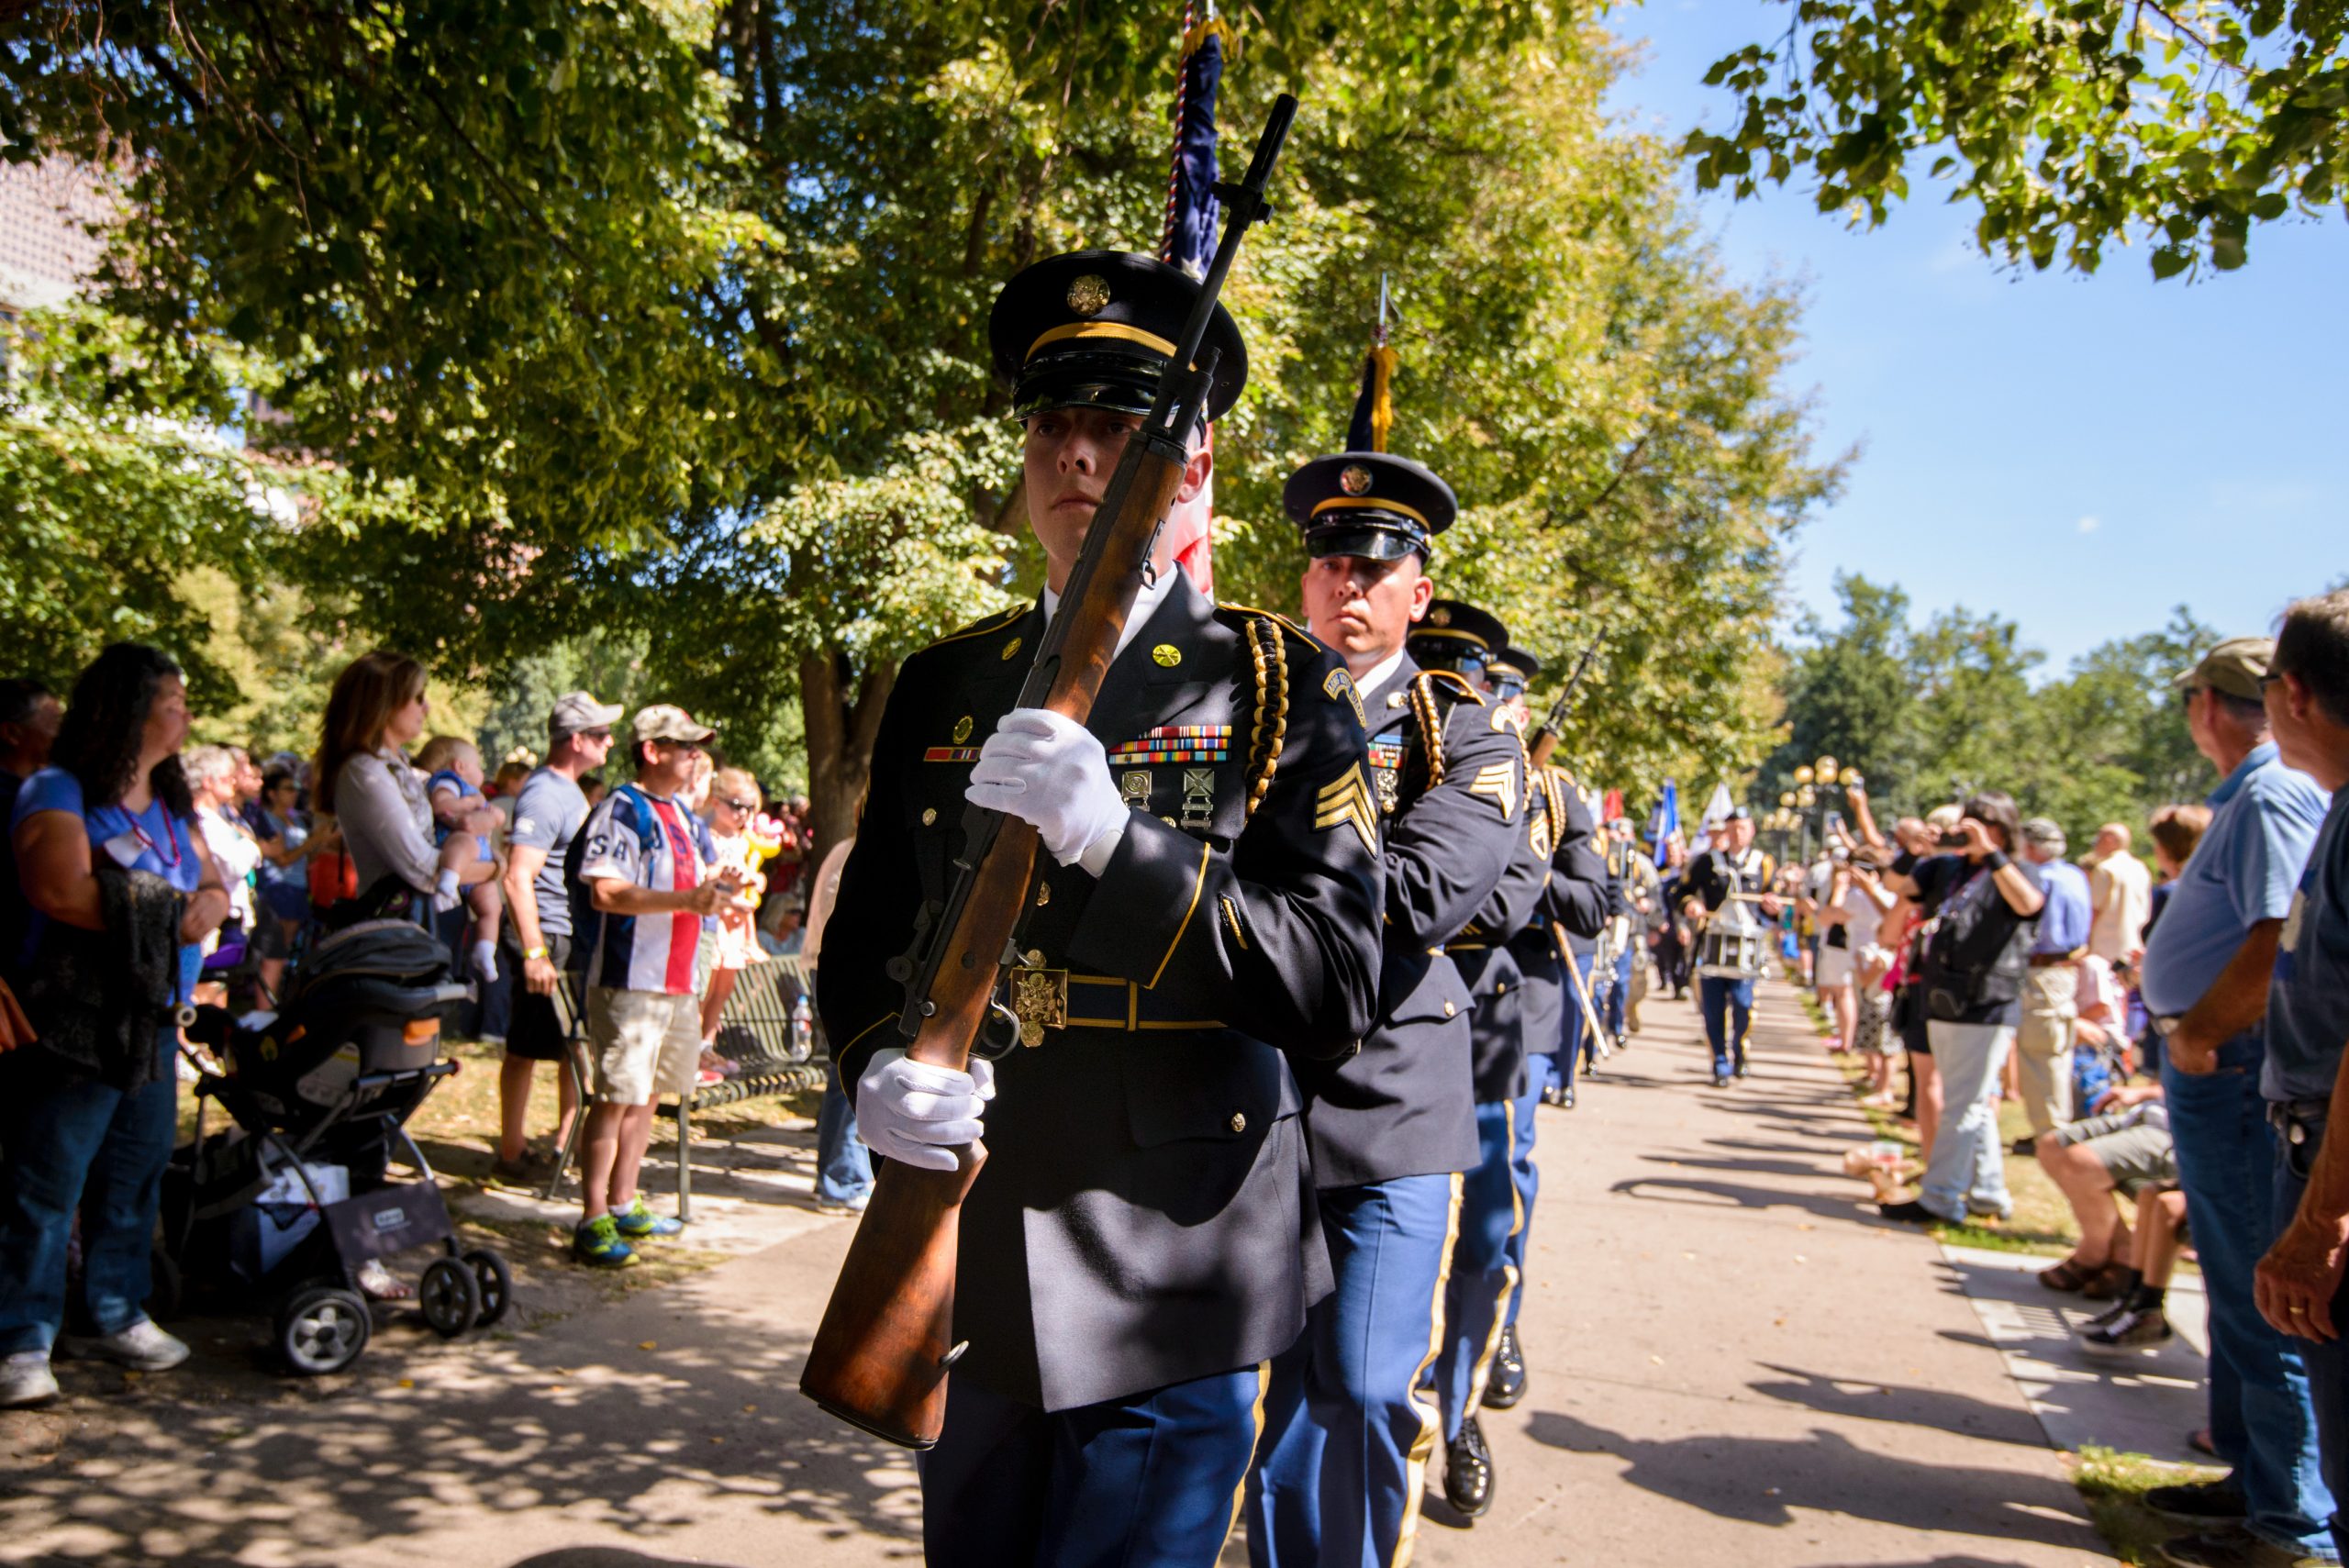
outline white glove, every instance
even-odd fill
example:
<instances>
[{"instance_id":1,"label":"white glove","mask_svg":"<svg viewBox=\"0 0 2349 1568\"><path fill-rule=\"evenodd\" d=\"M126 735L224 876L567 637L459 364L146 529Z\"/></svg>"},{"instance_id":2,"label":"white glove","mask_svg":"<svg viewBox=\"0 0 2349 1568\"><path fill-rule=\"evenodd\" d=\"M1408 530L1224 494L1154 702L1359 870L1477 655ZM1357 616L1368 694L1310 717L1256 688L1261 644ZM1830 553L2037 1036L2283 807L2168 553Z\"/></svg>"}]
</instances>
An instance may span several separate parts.
<instances>
[{"instance_id":1,"label":"white glove","mask_svg":"<svg viewBox=\"0 0 2349 1568\"><path fill-rule=\"evenodd\" d=\"M858 1134L874 1153L918 1168L949 1173L958 1166L953 1151L980 1139L985 1103L996 1095L991 1064L974 1056L966 1073L910 1061L900 1047L875 1051L859 1082L855 1103Z\"/></svg>"},{"instance_id":2,"label":"white glove","mask_svg":"<svg viewBox=\"0 0 2349 1568\"><path fill-rule=\"evenodd\" d=\"M1108 862L1107 852L1093 853L1105 839L1113 851L1130 817L1111 779L1101 742L1082 726L1047 709L1016 708L1003 716L973 770L965 797L974 804L1016 817L1036 827L1044 848L1064 867L1083 858L1096 873Z\"/></svg>"}]
</instances>

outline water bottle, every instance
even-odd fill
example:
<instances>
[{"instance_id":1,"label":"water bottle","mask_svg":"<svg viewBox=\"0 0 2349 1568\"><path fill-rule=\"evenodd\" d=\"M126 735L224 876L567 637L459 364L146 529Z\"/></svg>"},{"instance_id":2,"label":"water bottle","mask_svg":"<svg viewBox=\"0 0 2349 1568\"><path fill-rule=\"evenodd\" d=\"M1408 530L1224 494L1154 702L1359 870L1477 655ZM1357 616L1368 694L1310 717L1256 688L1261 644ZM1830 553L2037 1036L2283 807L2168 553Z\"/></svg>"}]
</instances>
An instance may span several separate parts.
<instances>
[{"instance_id":1,"label":"water bottle","mask_svg":"<svg viewBox=\"0 0 2349 1568\"><path fill-rule=\"evenodd\" d=\"M794 1062L805 1062L812 1054L812 1040L814 1024L813 1010L808 997L804 992L795 1000L790 1012L790 1057Z\"/></svg>"}]
</instances>

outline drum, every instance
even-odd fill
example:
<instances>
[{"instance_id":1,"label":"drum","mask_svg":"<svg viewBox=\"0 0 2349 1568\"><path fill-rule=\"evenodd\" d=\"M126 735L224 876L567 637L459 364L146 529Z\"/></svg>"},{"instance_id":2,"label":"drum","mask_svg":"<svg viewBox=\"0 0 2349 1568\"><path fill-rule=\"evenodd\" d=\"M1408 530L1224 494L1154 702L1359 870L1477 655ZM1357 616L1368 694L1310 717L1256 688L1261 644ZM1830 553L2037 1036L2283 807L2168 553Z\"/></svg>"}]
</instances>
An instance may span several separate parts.
<instances>
[{"instance_id":1,"label":"drum","mask_svg":"<svg viewBox=\"0 0 2349 1568\"><path fill-rule=\"evenodd\" d=\"M1698 941L1697 972L1699 975L1735 979L1758 979L1765 973L1765 929L1751 924L1736 925L1717 917L1701 933Z\"/></svg>"}]
</instances>

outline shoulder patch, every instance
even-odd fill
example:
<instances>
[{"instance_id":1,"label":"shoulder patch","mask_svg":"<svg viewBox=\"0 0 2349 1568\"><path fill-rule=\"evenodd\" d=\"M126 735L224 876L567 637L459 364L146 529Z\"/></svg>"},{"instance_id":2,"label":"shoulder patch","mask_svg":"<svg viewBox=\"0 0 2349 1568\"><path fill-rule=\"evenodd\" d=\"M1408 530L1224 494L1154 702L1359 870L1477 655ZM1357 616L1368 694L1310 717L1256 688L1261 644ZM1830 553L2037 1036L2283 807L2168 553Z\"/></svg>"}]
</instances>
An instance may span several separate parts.
<instances>
[{"instance_id":1,"label":"shoulder patch","mask_svg":"<svg viewBox=\"0 0 2349 1568\"><path fill-rule=\"evenodd\" d=\"M1517 734L1522 740L1525 721L1525 715L1512 704L1495 705L1490 726L1496 732L1507 731Z\"/></svg>"},{"instance_id":2,"label":"shoulder patch","mask_svg":"<svg viewBox=\"0 0 2349 1568\"><path fill-rule=\"evenodd\" d=\"M1486 795L1496 800L1504 821L1513 821L1516 814L1518 789L1516 763L1505 761L1487 764L1481 768L1469 784L1469 793Z\"/></svg>"},{"instance_id":3,"label":"shoulder patch","mask_svg":"<svg viewBox=\"0 0 2349 1568\"><path fill-rule=\"evenodd\" d=\"M935 648L1001 629L1024 616L1030 606L1021 603L972 623L942 637L929 646Z\"/></svg>"},{"instance_id":4,"label":"shoulder patch","mask_svg":"<svg viewBox=\"0 0 2349 1568\"><path fill-rule=\"evenodd\" d=\"M1324 695L1333 701L1342 699L1350 706L1359 726L1367 730L1368 727L1365 710L1349 672L1341 667L1330 671L1323 683Z\"/></svg>"}]
</instances>

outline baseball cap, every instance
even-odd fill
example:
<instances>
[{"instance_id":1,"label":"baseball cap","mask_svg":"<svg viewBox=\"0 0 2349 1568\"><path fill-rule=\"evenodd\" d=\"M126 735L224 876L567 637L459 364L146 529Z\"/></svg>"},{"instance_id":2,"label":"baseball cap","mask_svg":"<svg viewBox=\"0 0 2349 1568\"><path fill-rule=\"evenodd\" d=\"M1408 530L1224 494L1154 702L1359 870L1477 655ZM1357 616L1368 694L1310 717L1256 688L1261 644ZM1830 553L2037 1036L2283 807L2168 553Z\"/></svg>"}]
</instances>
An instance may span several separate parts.
<instances>
[{"instance_id":1,"label":"baseball cap","mask_svg":"<svg viewBox=\"0 0 2349 1568\"><path fill-rule=\"evenodd\" d=\"M551 741L557 741L582 731L611 726L624 711L620 705L601 704L588 692L581 690L564 694L557 699L550 714L548 727Z\"/></svg>"},{"instance_id":2,"label":"baseball cap","mask_svg":"<svg viewBox=\"0 0 2349 1568\"><path fill-rule=\"evenodd\" d=\"M2238 637L2222 641L2209 651L2194 667L2176 678L2175 684L2183 691L2205 686L2235 697L2255 702L2262 700L2261 679L2268 673L2276 648L2272 639L2258 637Z\"/></svg>"},{"instance_id":3,"label":"baseball cap","mask_svg":"<svg viewBox=\"0 0 2349 1568\"><path fill-rule=\"evenodd\" d=\"M664 740L699 744L715 737L715 729L698 723L683 708L671 704L654 704L639 710L631 721L630 727L634 740L640 743Z\"/></svg>"}]
</instances>

